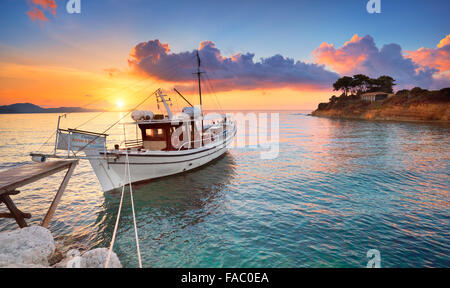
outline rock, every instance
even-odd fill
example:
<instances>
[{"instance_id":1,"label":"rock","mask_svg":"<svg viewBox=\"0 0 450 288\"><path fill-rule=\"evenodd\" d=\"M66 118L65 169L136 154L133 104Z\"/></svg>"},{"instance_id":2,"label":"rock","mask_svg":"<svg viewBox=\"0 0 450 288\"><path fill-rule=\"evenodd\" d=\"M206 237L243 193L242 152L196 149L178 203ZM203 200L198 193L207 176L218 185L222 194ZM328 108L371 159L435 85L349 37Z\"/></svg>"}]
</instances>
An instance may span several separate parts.
<instances>
[{"instance_id":1,"label":"rock","mask_svg":"<svg viewBox=\"0 0 450 288\"><path fill-rule=\"evenodd\" d=\"M59 268L105 268L106 260L108 253L109 249L105 248L98 248L84 253L80 258L80 253L78 250L74 249L67 252L67 258L52 267ZM114 252L112 252L110 261L109 268L122 268L120 261L117 256Z\"/></svg>"},{"instance_id":2,"label":"rock","mask_svg":"<svg viewBox=\"0 0 450 288\"><path fill-rule=\"evenodd\" d=\"M49 259L55 252L55 243L51 232L47 229L40 226L33 226L10 232L0 232L0 268L49 268ZM78 250L74 249L68 251L64 260L53 266L60 268L105 268L106 260L109 250L106 248L99 248L86 252L82 256ZM122 268L120 261L116 254L112 251L109 268Z\"/></svg>"},{"instance_id":3,"label":"rock","mask_svg":"<svg viewBox=\"0 0 450 288\"><path fill-rule=\"evenodd\" d=\"M3 263L0 263L0 267L2 268L11 269L18 269L29 268L44 269L51 268L48 266L32 264L19 264L3 265Z\"/></svg>"},{"instance_id":4,"label":"rock","mask_svg":"<svg viewBox=\"0 0 450 288\"><path fill-rule=\"evenodd\" d=\"M105 268L106 260L108 253L109 249L105 248L99 248L89 251L82 255L83 263L81 264L85 267L82 268ZM108 269L109 268L122 268L122 266L119 259L116 254L112 251Z\"/></svg>"},{"instance_id":5,"label":"rock","mask_svg":"<svg viewBox=\"0 0 450 288\"><path fill-rule=\"evenodd\" d=\"M81 268L82 262L82 258L80 257L81 253L76 249L70 249L66 254L66 258L65 258L60 262L52 266L55 268Z\"/></svg>"},{"instance_id":6,"label":"rock","mask_svg":"<svg viewBox=\"0 0 450 288\"><path fill-rule=\"evenodd\" d=\"M55 251L55 244L51 233L48 229L38 226L33 226L10 232L0 232L0 267L38 267L40 268L49 266L48 259L52 256Z\"/></svg>"},{"instance_id":7,"label":"rock","mask_svg":"<svg viewBox=\"0 0 450 288\"><path fill-rule=\"evenodd\" d=\"M72 249L67 252L67 257L72 257L70 258L81 256L81 252L80 254L79 250L75 249Z\"/></svg>"}]
</instances>

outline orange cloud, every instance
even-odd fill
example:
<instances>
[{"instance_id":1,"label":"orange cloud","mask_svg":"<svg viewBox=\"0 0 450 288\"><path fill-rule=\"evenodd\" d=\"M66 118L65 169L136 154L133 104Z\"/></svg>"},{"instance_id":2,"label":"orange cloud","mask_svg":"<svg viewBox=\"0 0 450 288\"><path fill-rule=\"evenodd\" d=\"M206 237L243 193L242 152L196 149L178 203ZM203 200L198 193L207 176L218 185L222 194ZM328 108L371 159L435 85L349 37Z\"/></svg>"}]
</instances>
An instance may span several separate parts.
<instances>
[{"instance_id":1,"label":"orange cloud","mask_svg":"<svg viewBox=\"0 0 450 288\"><path fill-rule=\"evenodd\" d=\"M434 68L441 72L448 72L450 69L450 34L449 34L439 42L436 48L425 48L423 47L415 51L406 51L406 56L411 59L422 67L427 67Z\"/></svg>"},{"instance_id":2,"label":"orange cloud","mask_svg":"<svg viewBox=\"0 0 450 288\"><path fill-rule=\"evenodd\" d=\"M57 5L55 1L56 0L28 0L28 4L31 10L27 11L26 13L30 18L33 22L37 20L45 22L49 21L49 20L45 15L44 11L46 10L50 12L54 16L56 15L56 11Z\"/></svg>"},{"instance_id":3,"label":"orange cloud","mask_svg":"<svg viewBox=\"0 0 450 288\"><path fill-rule=\"evenodd\" d=\"M448 35L439 42L441 43L438 43L437 47L440 48L442 48L447 45L450 45L450 34Z\"/></svg>"},{"instance_id":4,"label":"orange cloud","mask_svg":"<svg viewBox=\"0 0 450 288\"><path fill-rule=\"evenodd\" d=\"M54 15L56 15L56 11L57 5L55 1L53 0L31 0L33 4L37 6L41 6L43 9L48 10Z\"/></svg>"},{"instance_id":5,"label":"orange cloud","mask_svg":"<svg viewBox=\"0 0 450 288\"><path fill-rule=\"evenodd\" d=\"M342 74L349 74L357 68L362 62L366 60L366 56L363 51L359 51L358 53L354 53L354 49L350 49L350 51L345 51L345 49L336 49L333 44L329 44L325 42L323 42L318 49L314 50L313 54L316 58L318 64L325 65L338 72ZM351 40L345 43L344 47L349 47L359 39L358 35L354 35Z\"/></svg>"},{"instance_id":6,"label":"orange cloud","mask_svg":"<svg viewBox=\"0 0 450 288\"><path fill-rule=\"evenodd\" d=\"M45 16L45 15L42 10L39 9L35 7L32 7L32 10L26 12L26 13L30 18L33 22L37 20L46 22L50 20Z\"/></svg>"},{"instance_id":7,"label":"orange cloud","mask_svg":"<svg viewBox=\"0 0 450 288\"><path fill-rule=\"evenodd\" d=\"M351 44L352 43L356 43L362 40L363 38L364 37L360 37L358 34L354 34L356 35L353 35L351 39L350 40L350 41L345 42L344 46L347 45Z\"/></svg>"}]
</instances>

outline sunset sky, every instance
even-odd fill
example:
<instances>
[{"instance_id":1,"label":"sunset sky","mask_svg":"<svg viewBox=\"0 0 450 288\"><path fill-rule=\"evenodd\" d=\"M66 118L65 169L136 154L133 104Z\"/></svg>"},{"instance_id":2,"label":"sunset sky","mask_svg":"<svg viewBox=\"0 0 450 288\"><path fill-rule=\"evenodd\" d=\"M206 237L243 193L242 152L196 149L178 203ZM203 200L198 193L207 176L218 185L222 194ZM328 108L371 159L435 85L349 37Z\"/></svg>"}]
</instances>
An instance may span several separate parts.
<instances>
[{"instance_id":1,"label":"sunset sky","mask_svg":"<svg viewBox=\"0 0 450 288\"><path fill-rule=\"evenodd\" d=\"M216 109L218 100L223 109L312 109L332 96L331 85L339 76L361 73L374 77L390 75L397 79L398 88L411 88L417 86L430 89L438 89L450 86L450 1L381 0L382 14L368 14L365 0L317 1L241 1L225 1L81 0L81 14L68 14L66 8L67 0L2 0L0 14L0 105L28 102L46 107L81 106L103 98L107 99L92 105L109 109L130 108L158 88L171 89L176 86L195 103L194 88L195 49L199 49L203 66L209 80L205 82L205 109Z\"/></svg>"}]
</instances>

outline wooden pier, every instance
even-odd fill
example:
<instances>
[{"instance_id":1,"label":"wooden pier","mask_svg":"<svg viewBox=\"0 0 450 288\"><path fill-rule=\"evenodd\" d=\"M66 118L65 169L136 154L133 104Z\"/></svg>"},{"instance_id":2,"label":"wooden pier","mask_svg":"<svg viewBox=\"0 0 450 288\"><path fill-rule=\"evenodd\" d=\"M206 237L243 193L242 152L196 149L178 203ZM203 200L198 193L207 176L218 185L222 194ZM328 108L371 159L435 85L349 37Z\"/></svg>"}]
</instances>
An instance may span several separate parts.
<instances>
[{"instance_id":1,"label":"wooden pier","mask_svg":"<svg viewBox=\"0 0 450 288\"><path fill-rule=\"evenodd\" d=\"M32 215L20 211L16 206L10 196L19 194L20 193L17 189L34 182L67 169L67 172L41 224L41 226L48 228L51 220L55 212L60 200L78 162L78 160L62 160L43 163L36 163L13 168L6 171L0 172L0 203L4 203L8 209L10 213L0 213L0 218L14 218L19 226L22 228L27 227L26 219L30 219Z\"/></svg>"}]
</instances>

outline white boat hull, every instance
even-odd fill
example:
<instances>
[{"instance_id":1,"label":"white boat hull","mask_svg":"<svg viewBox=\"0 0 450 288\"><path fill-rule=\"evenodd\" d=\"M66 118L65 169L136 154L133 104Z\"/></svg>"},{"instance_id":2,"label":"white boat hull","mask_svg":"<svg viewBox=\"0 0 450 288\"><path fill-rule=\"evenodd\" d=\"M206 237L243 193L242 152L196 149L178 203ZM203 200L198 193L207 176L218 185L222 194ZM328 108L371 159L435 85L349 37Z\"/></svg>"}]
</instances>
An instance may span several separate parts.
<instances>
[{"instance_id":1,"label":"white boat hull","mask_svg":"<svg viewBox=\"0 0 450 288\"><path fill-rule=\"evenodd\" d=\"M102 187L103 191L109 191L123 186L129 184L128 175L125 175L125 167L129 164L132 183L140 182L185 172L197 168L206 164L221 156L227 152L229 146L233 140L236 131L219 143L212 143L201 148L186 150L165 152L167 151L156 151L149 153L128 152L128 162L126 153L124 151L118 152L111 151L106 153L108 157L104 157L105 153L96 153L95 157L90 157L89 161ZM91 151L90 156L94 156Z\"/></svg>"}]
</instances>

